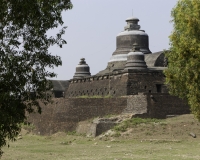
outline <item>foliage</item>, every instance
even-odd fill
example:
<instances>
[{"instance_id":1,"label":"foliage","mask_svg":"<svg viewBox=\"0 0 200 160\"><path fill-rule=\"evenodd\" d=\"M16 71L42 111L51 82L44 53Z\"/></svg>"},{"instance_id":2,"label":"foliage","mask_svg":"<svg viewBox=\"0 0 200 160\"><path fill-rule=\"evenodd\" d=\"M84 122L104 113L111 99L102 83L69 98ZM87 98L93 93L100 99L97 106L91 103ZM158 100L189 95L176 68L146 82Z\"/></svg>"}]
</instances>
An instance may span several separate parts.
<instances>
[{"instance_id":1,"label":"foliage","mask_svg":"<svg viewBox=\"0 0 200 160\"><path fill-rule=\"evenodd\" d=\"M97 95L90 96L88 95L82 95L84 96L75 97L78 98L114 98L110 95L103 96Z\"/></svg>"},{"instance_id":2,"label":"foliage","mask_svg":"<svg viewBox=\"0 0 200 160\"><path fill-rule=\"evenodd\" d=\"M55 73L46 71L46 67L52 68L61 65L61 61L60 57L51 55L48 50L50 46L57 45L60 47L67 42L61 37L65 32L65 26L58 32L55 37L47 37L47 31L63 24L61 13L64 10L70 9L72 6L70 0L0 0L0 75L0 148L6 144L6 137L10 140L15 140L16 135L20 132L20 123L22 123L26 117L25 112L30 113L34 111L41 113L40 102L46 104L50 101L50 95L47 91L53 87L48 82L47 78L51 77L55 77Z\"/></svg>"},{"instance_id":3,"label":"foliage","mask_svg":"<svg viewBox=\"0 0 200 160\"><path fill-rule=\"evenodd\" d=\"M133 118L131 119L125 120L124 122L114 127L114 130L120 132L124 132L128 129L126 128L130 128L140 124L145 124L154 123L158 123L161 121L157 119L145 118L146 119L140 118Z\"/></svg>"},{"instance_id":4,"label":"foliage","mask_svg":"<svg viewBox=\"0 0 200 160\"><path fill-rule=\"evenodd\" d=\"M113 135L113 137L120 137L121 135L119 131L116 131Z\"/></svg>"},{"instance_id":5,"label":"foliage","mask_svg":"<svg viewBox=\"0 0 200 160\"><path fill-rule=\"evenodd\" d=\"M32 132L35 128L34 124L30 123L22 123L20 127L28 131Z\"/></svg>"},{"instance_id":6,"label":"foliage","mask_svg":"<svg viewBox=\"0 0 200 160\"><path fill-rule=\"evenodd\" d=\"M76 135L77 134L76 131L69 131L68 130L67 135Z\"/></svg>"},{"instance_id":7,"label":"foliage","mask_svg":"<svg viewBox=\"0 0 200 160\"><path fill-rule=\"evenodd\" d=\"M174 95L187 100L191 108L192 113L200 120L200 35L200 0L179 0L176 5L173 9L171 13L173 19L172 21L174 26L174 30L170 36L170 52L166 54L168 61L168 68L165 72L166 78L166 82L169 86L170 93Z\"/></svg>"},{"instance_id":8,"label":"foliage","mask_svg":"<svg viewBox=\"0 0 200 160\"><path fill-rule=\"evenodd\" d=\"M85 133L81 134L83 133L78 133L75 131L69 131L68 130L67 135L80 136L86 136L86 134Z\"/></svg>"}]
</instances>

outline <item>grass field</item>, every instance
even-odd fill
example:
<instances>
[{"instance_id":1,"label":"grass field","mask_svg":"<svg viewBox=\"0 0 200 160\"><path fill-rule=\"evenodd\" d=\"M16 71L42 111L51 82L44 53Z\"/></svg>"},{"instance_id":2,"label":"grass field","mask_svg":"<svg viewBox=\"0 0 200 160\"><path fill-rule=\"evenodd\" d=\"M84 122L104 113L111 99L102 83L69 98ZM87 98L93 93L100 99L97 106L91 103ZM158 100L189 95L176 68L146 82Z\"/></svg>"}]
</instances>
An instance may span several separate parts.
<instances>
[{"instance_id":1,"label":"grass field","mask_svg":"<svg viewBox=\"0 0 200 160\"><path fill-rule=\"evenodd\" d=\"M16 141L11 143L9 148L5 147L3 149L4 153L2 157L3 160L133 160L147 159L150 160L175 160L184 159L189 160L200 159L200 123L195 120L192 115L184 115L182 116L176 117L150 123L143 122L135 124L123 131L119 137L112 136L94 137L96 138L74 135L69 135L65 133L57 133L51 136L41 136L35 135L22 131L22 138ZM198 137L194 138L188 134L192 131Z\"/></svg>"}]
</instances>

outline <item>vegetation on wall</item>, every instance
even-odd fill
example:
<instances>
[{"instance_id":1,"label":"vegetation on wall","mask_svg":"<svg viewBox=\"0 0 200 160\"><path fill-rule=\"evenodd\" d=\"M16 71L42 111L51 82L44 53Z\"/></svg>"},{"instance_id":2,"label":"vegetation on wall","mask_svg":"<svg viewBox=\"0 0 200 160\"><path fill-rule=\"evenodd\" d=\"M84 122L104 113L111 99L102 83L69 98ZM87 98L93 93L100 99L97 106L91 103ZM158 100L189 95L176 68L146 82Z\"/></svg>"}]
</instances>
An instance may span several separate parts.
<instances>
[{"instance_id":1,"label":"vegetation on wall","mask_svg":"<svg viewBox=\"0 0 200 160\"><path fill-rule=\"evenodd\" d=\"M6 144L6 139L13 141L20 131L20 125L26 118L25 112L31 113L32 111L41 112L39 101L46 104L50 101L50 96L47 92L52 86L48 83L47 78L51 77L55 77L55 73L47 71L46 67L52 68L61 65L61 61L60 57L51 55L51 54L48 50L50 46L57 45L60 47L67 42L61 37L65 32L66 27L64 27L57 33L55 37L47 37L47 32L51 29L56 28L64 23L63 22L61 14L63 10L71 9L72 7L70 0L0 0L0 75L0 148ZM0 157L2 153L0 149Z\"/></svg>"},{"instance_id":2,"label":"vegetation on wall","mask_svg":"<svg viewBox=\"0 0 200 160\"><path fill-rule=\"evenodd\" d=\"M168 63L168 68L165 72L166 78L166 83L169 84L170 92L172 94L180 97L187 100L191 108L192 113L200 120L200 35L200 0L179 0L176 5L173 9L171 13L173 20L172 20L174 28L173 32L170 36L170 52L166 55L168 59L169 65Z\"/></svg>"},{"instance_id":3,"label":"vegetation on wall","mask_svg":"<svg viewBox=\"0 0 200 160\"><path fill-rule=\"evenodd\" d=\"M107 95L103 96L95 95L91 96L83 95L85 96L80 96L75 98L114 98L110 95Z\"/></svg>"}]
</instances>

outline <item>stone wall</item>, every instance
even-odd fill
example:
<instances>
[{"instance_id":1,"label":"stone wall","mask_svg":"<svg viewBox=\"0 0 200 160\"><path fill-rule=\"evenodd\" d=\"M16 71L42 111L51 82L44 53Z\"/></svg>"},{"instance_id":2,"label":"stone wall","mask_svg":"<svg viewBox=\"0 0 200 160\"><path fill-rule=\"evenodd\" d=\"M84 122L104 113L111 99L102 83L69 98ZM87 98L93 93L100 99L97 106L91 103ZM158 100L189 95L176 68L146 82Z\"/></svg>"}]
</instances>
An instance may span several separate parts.
<instances>
[{"instance_id":1,"label":"stone wall","mask_svg":"<svg viewBox=\"0 0 200 160\"><path fill-rule=\"evenodd\" d=\"M179 97L173 96L172 96L168 94L150 93L152 94L146 94L147 98L148 113L149 117L154 118L166 118L166 115L175 115L188 114L190 113L190 109L189 106L186 101L178 98Z\"/></svg>"},{"instance_id":2,"label":"stone wall","mask_svg":"<svg viewBox=\"0 0 200 160\"><path fill-rule=\"evenodd\" d=\"M76 125L79 121L79 117L76 115L70 115L67 113L68 111L69 102L62 98L54 98L52 104L48 104L47 106L43 105L41 105L42 109L42 113L41 114L35 113L28 115L28 117L27 121L31 123L35 126L34 132L38 134L45 135L50 135L56 132L61 131L73 131L76 129Z\"/></svg>"},{"instance_id":3,"label":"stone wall","mask_svg":"<svg viewBox=\"0 0 200 160\"><path fill-rule=\"evenodd\" d=\"M125 114L132 114L136 116L144 117L157 118L166 118L166 115L175 115L186 114L190 113L189 107L186 102L174 96L168 94L162 93L149 93L145 94L141 94L129 96L118 98L70 98L66 99L62 98L57 98L53 99L54 103L46 106L42 105L42 115L36 113L30 114L28 118L29 122L34 124L35 128L35 132L42 135L50 135L56 132L61 131L72 131L76 130L77 125L79 121L89 120L95 117L102 117L106 115ZM105 126L107 129L107 126L100 124L96 127L98 134L102 131L101 130L105 131Z\"/></svg>"},{"instance_id":4,"label":"stone wall","mask_svg":"<svg viewBox=\"0 0 200 160\"><path fill-rule=\"evenodd\" d=\"M108 96L110 90L110 95L114 97L117 97L122 95L126 95L127 91L127 75L119 74L111 74L113 75L96 76L87 78L79 79L75 79L71 80L69 87L66 91L65 93L65 97L73 97L88 96L92 97L93 96ZM110 83L109 81L110 78Z\"/></svg>"},{"instance_id":5,"label":"stone wall","mask_svg":"<svg viewBox=\"0 0 200 160\"><path fill-rule=\"evenodd\" d=\"M166 93L168 92L165 85L164 84L164 78L163 71L161 70L141 70L137 69L139 70L130 70L126 73L119 72L115 72L110 75L96 76L80 79L72 79L70 82L69 88L65 91L65 97L69 98L72 97L77 97L86 96L90 97L95 96L100 96L104 97L109 95L109 90L111 96L115 97L138 94L139 92L148 93Z\"/></svg>"},{"instance_id":6,"label":"stone wall","mask_svg":"<svg viewBox=\"0 0 200 160\"><path fill-rule=\"evenodd\" d=\"M130 70L128 74L127 92L127 95L132 95L140 93L140 92L145 93L167 93L167 90L164 84L164 75L162 70L160 71L150 71L152 70L144 71L140 70L136 71Z\"/></svg>"},{"instance_id":7,"label":"stone wall","mask_svg":"<svg viewBox=\"0 0 200 160\"><path fill-rule=\"evenodd\" d=\"M130 115L130 113L135 115L139 115L146 114L147 112L147 96L142 94L138 94L140 95L136 95L128 96L127 99L127 106L125 110L122 112L127 114L129 113Z\"/></svg>"},{"instance_id":8,"label":"stone wall","mask_svg":"<svg viewBox=\"0 0 200 160\"><path fill-rule=\"evenodd\" d=\"M42 135L49 135L59 131L72 131L76 130L77 124L81 121L88 120L95 117L99 117L111 114L121 114L126 107L127 105L127 99L125 98L93 98L89 99L85 98L71 98L67 99L61 98L55 98L53 104L50 104L46 106L42 105L42 113L41 115L36 113L30 114L28 118L29 122L34 124L35 128L35 132Z\"/></svg>"},{"instance_id":9,"label":"stone wall","mask_svg":"<svg viewBox=\"0 0 200 160\"><path fill-rule=\"evenodd\" d=\"M141 93L141 94L129 96L127 98L127 107L123 112L123 113L128 114L132 114L136 116L142 117L157 118L166 118L167 115L175 115L188 114L190 113L190 109L186 101L183 100L178 98L179 97L169 95L168 93Z\"/></svg>"}]
</instances>

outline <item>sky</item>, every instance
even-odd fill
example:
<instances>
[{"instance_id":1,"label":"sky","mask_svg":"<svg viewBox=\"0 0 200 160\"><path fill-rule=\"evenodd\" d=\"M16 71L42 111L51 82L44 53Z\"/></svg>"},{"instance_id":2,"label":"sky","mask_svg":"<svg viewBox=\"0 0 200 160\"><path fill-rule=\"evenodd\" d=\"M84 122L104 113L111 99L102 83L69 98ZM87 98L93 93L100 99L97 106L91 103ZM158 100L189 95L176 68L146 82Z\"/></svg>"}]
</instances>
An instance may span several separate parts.
<instances>
[{"instance_id":1,"label":"sky","mask_svg":"<svg viewBox=\"0 0 200 160\"><path fill-rule=\"evenodd\" d=\"M87 63L90 67L91 76L106 68L108 62L116 48L116 38L117 34L124 30L126 24L125 20L130 17L136 17L140 19L139 24L144 31L149 35L149 47L152 52L157 52L169 48L169 36L173 29L173 23L169 22L172 20L171 13L172 8L176 6L177 0L71 0L73 8L62 13L64 25L68 27L64 36L63 37L68 43L61 48L55 46L50 48L51 54L60 56L62 60L62 66L57 67L53 70L58 76L52 79L63 80L68 80L73 78L76 66L77 66L81 58L85 58ZM47 34L52 35L56 33L59 29L54 29Z\"/></svg>"}]
</instances>

